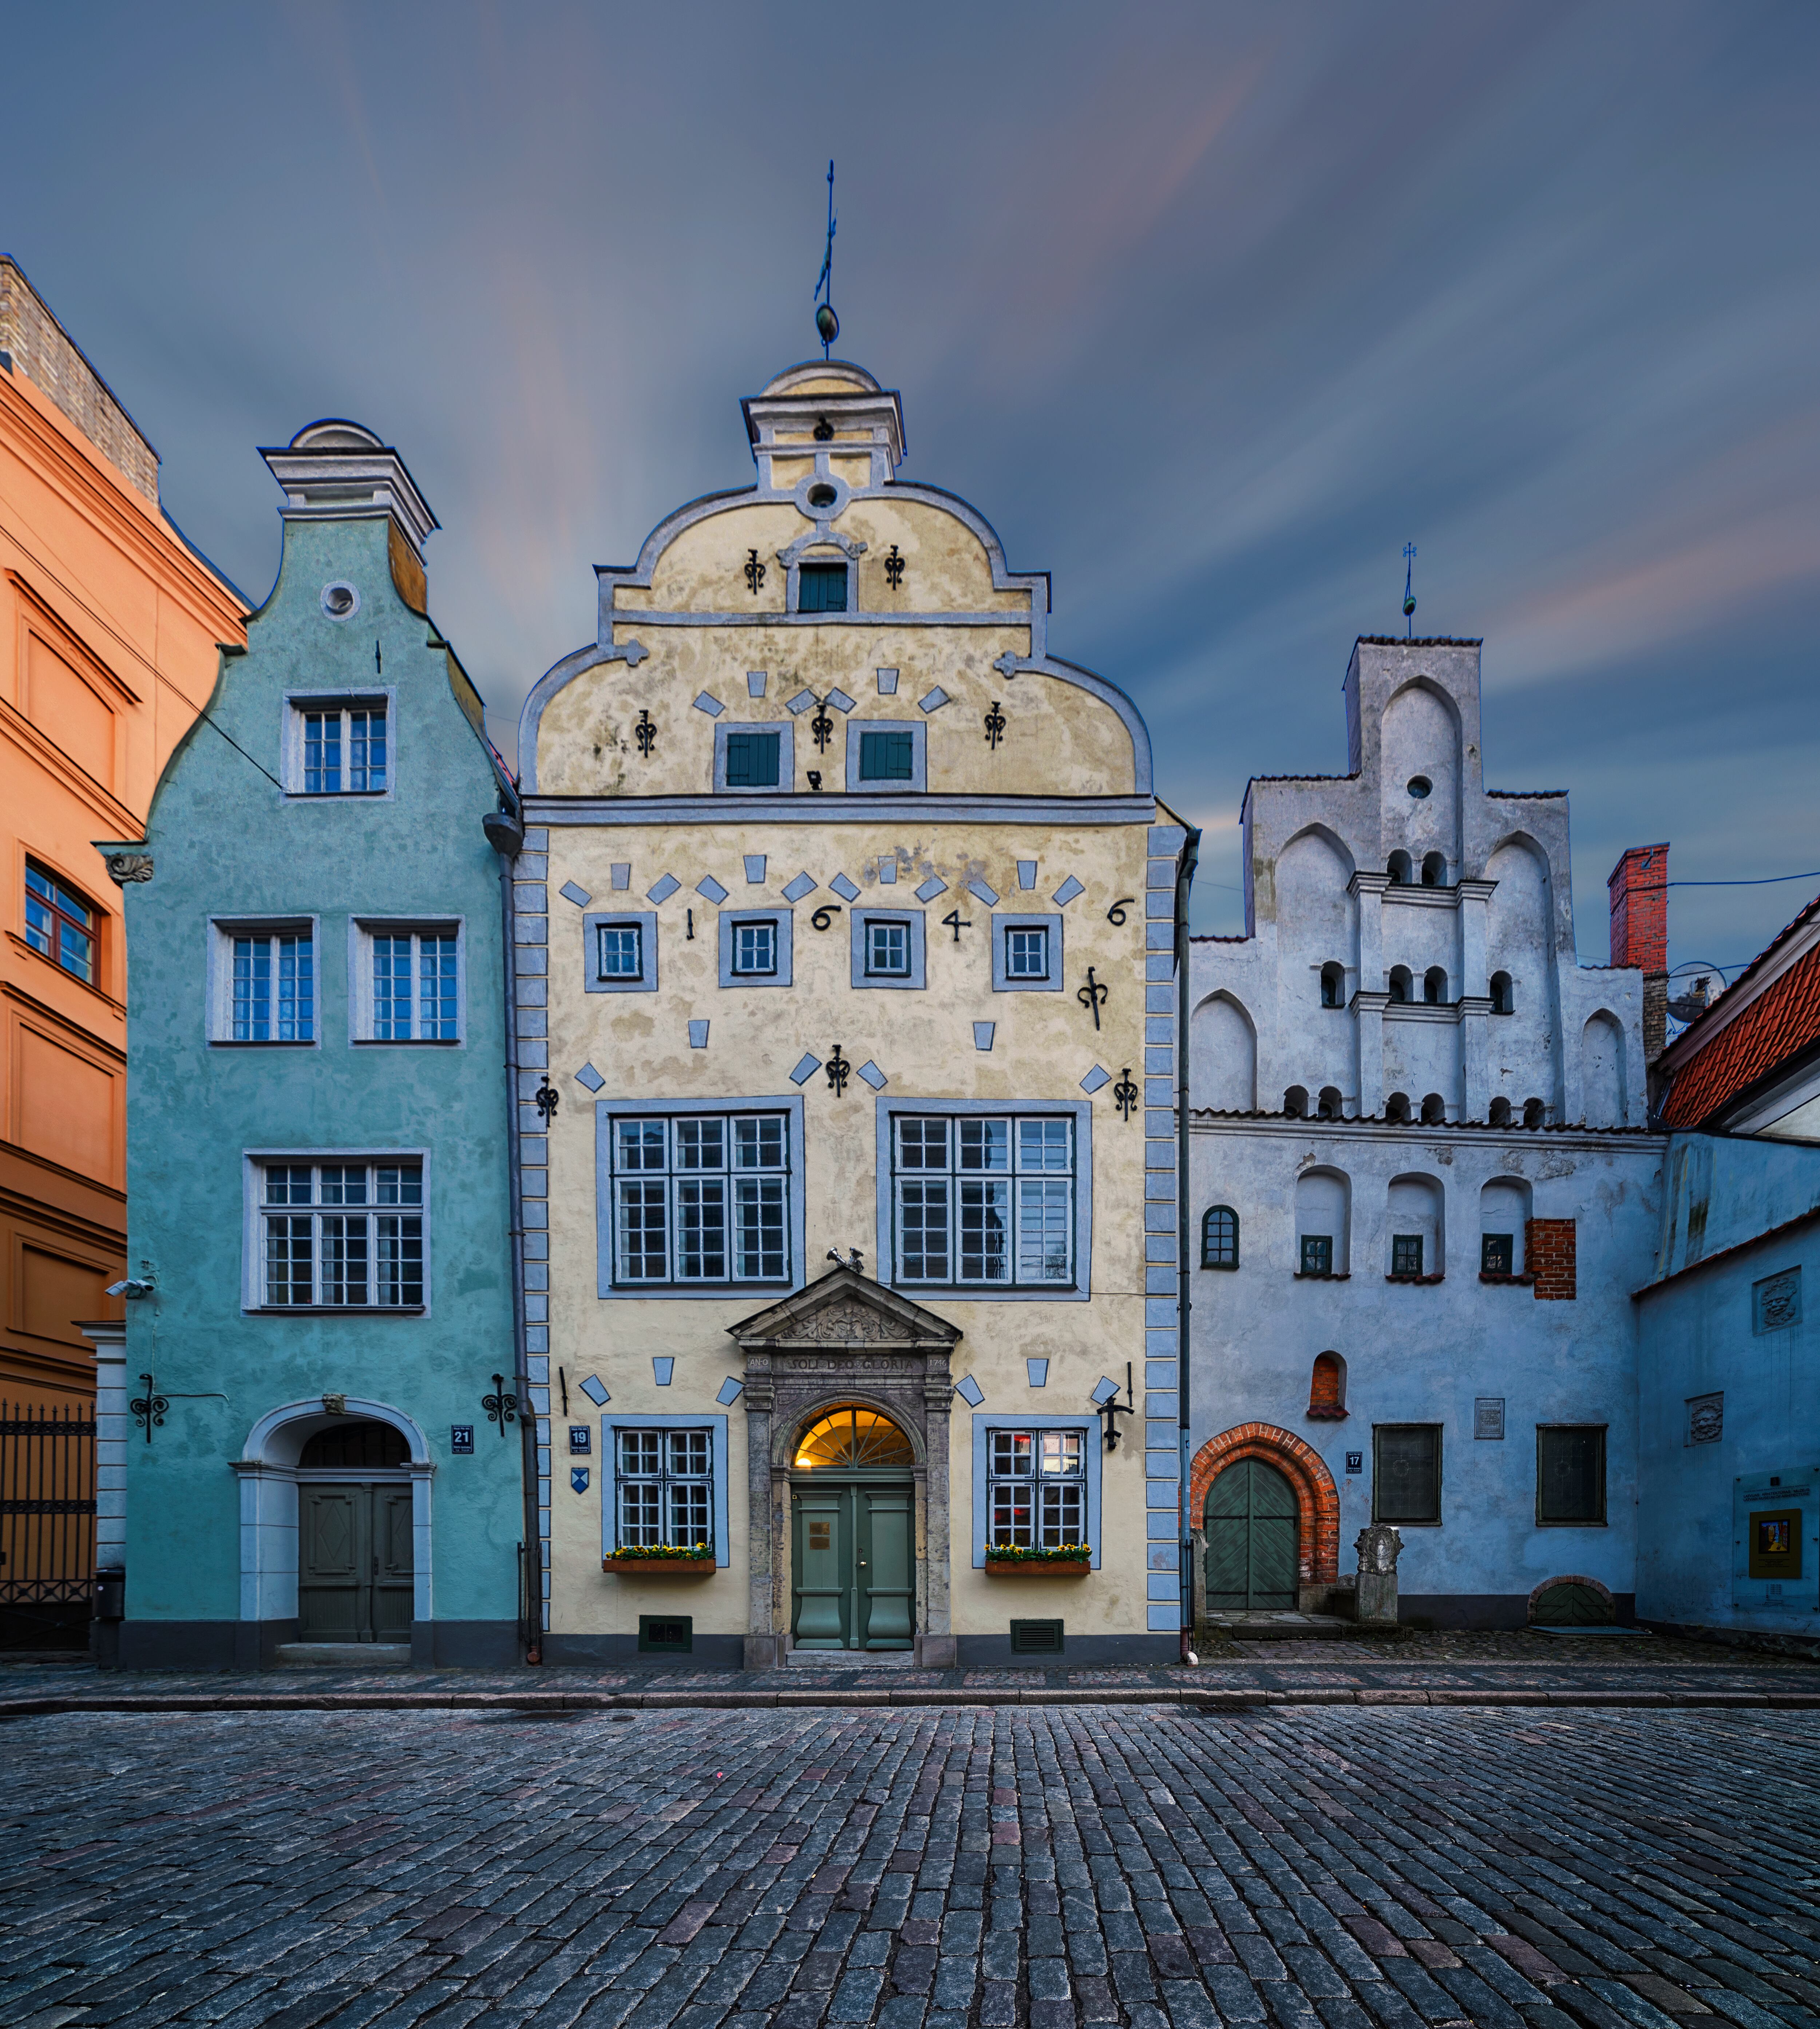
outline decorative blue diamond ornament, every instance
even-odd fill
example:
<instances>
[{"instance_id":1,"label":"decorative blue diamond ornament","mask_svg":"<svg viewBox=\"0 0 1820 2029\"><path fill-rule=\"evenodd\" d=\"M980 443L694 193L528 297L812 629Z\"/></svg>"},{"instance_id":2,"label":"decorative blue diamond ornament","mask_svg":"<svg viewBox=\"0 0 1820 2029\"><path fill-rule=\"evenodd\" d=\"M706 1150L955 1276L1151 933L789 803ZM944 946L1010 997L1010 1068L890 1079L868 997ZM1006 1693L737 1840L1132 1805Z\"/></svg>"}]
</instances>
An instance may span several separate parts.
<instances>
[{"instance_id":1,"label":"decorative blue diamond ornament","mask_svg":"<svg viewBox=\"0 0 1820 2029\"><path fill-rule=\"evenodd\" d=\"M589 1484L590 1476L589 1468L584 1467L575 1467L571 1468L570 1477L573 1489L578 1495L586 1493Z\"/></svg>"}]
</instances>

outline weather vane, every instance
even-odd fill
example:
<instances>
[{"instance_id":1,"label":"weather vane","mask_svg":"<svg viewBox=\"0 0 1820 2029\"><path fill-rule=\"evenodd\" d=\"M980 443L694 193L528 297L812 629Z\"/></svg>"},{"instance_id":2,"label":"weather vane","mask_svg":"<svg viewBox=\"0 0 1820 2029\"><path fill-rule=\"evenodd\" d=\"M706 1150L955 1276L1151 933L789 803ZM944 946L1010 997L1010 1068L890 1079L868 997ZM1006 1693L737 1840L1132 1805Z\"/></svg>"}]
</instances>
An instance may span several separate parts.
<instances>
[{"instance_id":1,"label":"weather vane","mask_svg":"<svg viewBox=\"0 0 1820 2029\"><path fill-rule=\"evenodd\" d=\"M1413 615L1416 609L1417 601L1413 593L1411 580L1414 559L1417 553L1416 547L1412 544L1406 544L1404 553L1406 562L1406 584L1403 609L1406 621L1406 638L1413 638Z\"/></svg>"},{"instance_id":2,"label":"weather vane","mask_svg":"<svg viewBox=\"0 0 1820 2029\"><path fill-rule=\"evenodd\" d=\"M840 321L828 297L831 290L832 251L837 224L833 205L834 164L831 159L827 176L828 189L826 236L824 259L814 294L821 299L815 313L816 328L824 347L825 358L828 357L832 343L840 335Z\"/></svg>"}]
</instances>

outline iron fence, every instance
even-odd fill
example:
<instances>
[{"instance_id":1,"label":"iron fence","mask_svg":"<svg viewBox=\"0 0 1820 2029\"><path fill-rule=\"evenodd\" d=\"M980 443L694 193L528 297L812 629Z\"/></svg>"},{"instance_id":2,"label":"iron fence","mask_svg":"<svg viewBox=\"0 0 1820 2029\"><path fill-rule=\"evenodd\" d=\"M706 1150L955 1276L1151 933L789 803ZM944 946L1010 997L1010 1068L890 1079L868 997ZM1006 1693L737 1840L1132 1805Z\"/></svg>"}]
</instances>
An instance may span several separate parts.
<instances>
[{"instance_id":1,"label":"iron fence","mask_svg":"<svg viewBox=\"0 0 1820 2029\"><path fill-rule=\"evenodd\" d=\"M89 1409L12 1404L0 1400L0 1645L64 1645L85 1639L94 1597L96 1520L95 1419Z\"/></svg>"}]
</instances>

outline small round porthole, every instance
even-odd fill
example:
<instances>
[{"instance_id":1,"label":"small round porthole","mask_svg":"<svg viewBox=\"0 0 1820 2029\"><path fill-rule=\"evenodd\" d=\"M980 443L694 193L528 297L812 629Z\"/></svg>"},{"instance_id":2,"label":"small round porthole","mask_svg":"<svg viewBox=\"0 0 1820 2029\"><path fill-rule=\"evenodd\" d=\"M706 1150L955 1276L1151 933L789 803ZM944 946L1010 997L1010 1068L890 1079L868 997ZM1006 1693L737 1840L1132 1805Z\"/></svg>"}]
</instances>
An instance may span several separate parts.
<instances>
[{"instance_id":1,"label":"small round porthole","mask_svg":"<svg viewBox=\"0 0 1820 2029\"><path fill-rule=\"evenodd\" d=\"M836 505L839 495L833 486L825 482L812 485L806 495L808 505L815 509L829 509Z\"/></svg>"},{"instance_id":2,"label":"small round porthole","mask_svg":"<svg viewBox=\"0 0 1820 2029\"><path fill-rule=\"evenodd\" d=\"M1407 785L1407 792L1414 799L1420 800L1428 798L1432 792L1432 783L1427 777L1419 775L1410 777Z\"/></svg>"},{"instance_id":3,"label":"small round porthole","mask_svg":"<svg viewBox=\"0 0 1820 2029\"><path fill-rule=\"evenodd\" d=\"M358 611L361 603L358 592L354 586L345 581L333 581L324 586L321 595L321 609L330 618L339 621L350 618Z\"/></svg>"}]
</instances>

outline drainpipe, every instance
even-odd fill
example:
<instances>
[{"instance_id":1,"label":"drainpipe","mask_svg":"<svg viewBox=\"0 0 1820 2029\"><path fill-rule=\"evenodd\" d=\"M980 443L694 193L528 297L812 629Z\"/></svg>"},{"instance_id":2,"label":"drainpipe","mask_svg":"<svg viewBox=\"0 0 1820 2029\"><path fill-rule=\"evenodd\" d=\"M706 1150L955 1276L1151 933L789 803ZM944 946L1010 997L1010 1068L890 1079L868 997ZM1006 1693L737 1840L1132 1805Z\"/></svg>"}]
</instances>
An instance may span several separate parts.
<instances>
[{"instance_id":1,"label":"drainpipe","mask_svg":"<svg viewBox=\"0 0 1820 2029\"><path fill-rule=\"evenodd\" d=\"M525 1517L519 1578L523 1606L520 1632L527 1664L541 1664L542 1547L537 1504L536 1418L532 1406L526 1345L517 1043L516 1022L515 859L523 847L525 829L521 811L502 808L483 819L487 840L499 856L502 914L504 1033L503 1060L507 1101L509 1206L515 1384L521 1437L521 1474Z\"/></svg>"},{"instance_id":2,"label":"drainpipe","mask_svg":"<svg viewBox=\"0 0 1820 2029\"><path fill-rule=\"evenodd\" d=\"M1178 865L1175 896L1174 937L1177 992L1177 1115L1179 1479L1181 1507L1181 1650L1184 1661L1193 1638L1192 1550L1192 1517L1188 1507L1190 1447L1190 1334L1191 1283L1188 1122L1189 1087L1189 895L1198 861L1202 833L1189 826Z\"/></svg>"}]
</instances>

